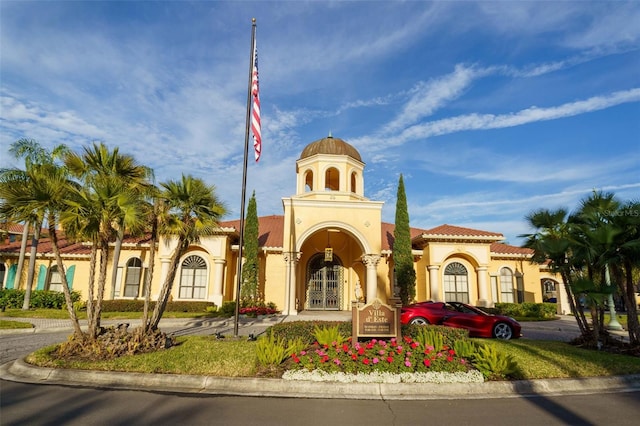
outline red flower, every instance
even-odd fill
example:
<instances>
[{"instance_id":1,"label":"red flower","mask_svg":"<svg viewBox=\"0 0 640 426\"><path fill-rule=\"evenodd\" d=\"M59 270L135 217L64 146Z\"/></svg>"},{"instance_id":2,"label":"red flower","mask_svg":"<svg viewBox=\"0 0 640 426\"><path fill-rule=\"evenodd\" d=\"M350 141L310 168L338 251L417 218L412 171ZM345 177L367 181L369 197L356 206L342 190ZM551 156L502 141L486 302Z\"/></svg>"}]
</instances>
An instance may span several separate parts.
<instances>
[{"instance_id":1,"label":"red flower","mask_svg":"<svg viewBox=\"0 0 640 426\"><path fill-rule=\"evenodd\" d=\"M369 365L370 362L368 358L364 358L362 362L366 365Z\"/></svg>"},{"instance_id":2,"label":"red flower","mask_svg":"<svg viewBox=\"0 0 640 426\"><path fill-rule=\"evenodd\" d=\"M430 367L431 361L428 359L424 359L424 361L423 362L426 367Z\"/></svg>"},{"instance_id":3,"label":"red flower","mask_svg":"<svg viewBox=\"0 0 640 426\"><path fill-rule=\"evenodd\" d=\"M365 351L365 349L361 347L359 347L358 350L358 355L364 355Z\"/></svg>"},{"instance_id":4,"label":"red flower","mask_svg":"<svg viewBox=\"0 0 640 426\"><path fill-rule=\"evenodd\" d=\"M386 359L388 363L392 363L393 362L393 358L390 356L389 355Z\"/></svg>"}]
</instances>

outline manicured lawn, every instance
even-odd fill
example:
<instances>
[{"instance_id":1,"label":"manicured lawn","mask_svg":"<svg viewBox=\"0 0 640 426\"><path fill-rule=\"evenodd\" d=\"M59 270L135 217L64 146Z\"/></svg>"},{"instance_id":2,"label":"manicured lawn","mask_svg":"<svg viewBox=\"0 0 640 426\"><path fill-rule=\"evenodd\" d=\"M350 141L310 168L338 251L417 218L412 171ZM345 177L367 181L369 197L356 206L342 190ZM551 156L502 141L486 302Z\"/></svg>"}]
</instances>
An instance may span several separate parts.
<instances>
[{"instance_id":1,"label":"manicured lawn","mask_svg":"<svg viewBox=\"0 0 640 426\"><path fill-rule=\"evenodd\" d=\"M212 336L177 337L177 345L169 349L152 353L130 356L125 356L109 361L99 361L93 362L52 360L49 354L56 346L43 348L28 356L27 361L38 365L52 367L96 370L153 373L169 373L237 377L248 377L256 374L256 367L255 342L230 339L218 340Z\"/></svg>"},{"instance_id":2,"label":"manicured lawn","mask_svg":"<svg viewBox=\"0 0 640 426\"><path fill-rule=\"evenodd\" d=\"M191 336L178 338L178 345L167 350L147 354L122 357L111 361L89 362L52 360L48 354L54 347L41 349L28 357L28 362L43 366L66 368L156 373L168 373L239 377L255 376L258 371L255 352L256 343L244 340L225 339L218 340L211 336ZM562 342L525 340L504 341L481 339L482 343L495 346L507 353L513 355L518 364L519 368L515 378L520 379L567 378L633 374L640 374L640 358L582 349Z\"/></svg>"},{"instance_id":3,"label":"manicured lawn","mask_svg":"<svg viewBox=\"0 0 640 426\"><path fill-rule=\"evenodd\" d=\"M496 347L505 353L513 355L519 366L518 379L564 378L587 377L634 374L640 373L640 357L635 357L585 349L562 342L554 341L521 339L509 341L483 339L482 342Z\"/></svg>"},{"instance_id":4,"label":"manicured lawn","mask_svg":"<svg viewBox=\"0 0 640 426\"><path fill-rule=\"evenodd\" d=\"M0 329L18 329L33 328L32 324L28 323L15 321L5 320L0 320Z\"/></svg>"}]
</instances>

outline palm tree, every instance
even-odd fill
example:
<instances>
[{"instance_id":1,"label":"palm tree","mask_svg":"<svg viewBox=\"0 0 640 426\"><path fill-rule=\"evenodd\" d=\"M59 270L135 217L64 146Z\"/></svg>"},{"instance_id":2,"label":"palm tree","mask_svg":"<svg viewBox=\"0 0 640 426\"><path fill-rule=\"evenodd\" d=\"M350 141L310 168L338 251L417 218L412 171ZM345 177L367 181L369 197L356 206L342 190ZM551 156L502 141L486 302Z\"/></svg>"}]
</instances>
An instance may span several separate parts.
<instances>
[{"instance_id":1,"label":"palm tree","mask_svg":"<svg viewBox=\"0 0 640 426\"><path fill-rule=\"evenodd\" d=\"M119 255L125 228L133 233L142 231L147 226L144 204L145 192L150 185L146 178L153 174L147 167L138 164L132 156L121 154L118 148L111 150L103 143L95 143L90 147L84 148L83 154L69 153L65 158L65 163L69 170L85 184L76 197L77 202L70 207L63 219L65 227L73 230L78 237L93 241L88 292L87 314L89 322L88 338L96 338L100 327L102 307L106 285L110 243L116 241L113 263L111 296L115 297L115 288ZM98 286L95 290L95 264L99 258Z\"/></svg>"},{"instance_id":2,"label":"palm tree","mask_svg":"<svg viewBox=\"0 0 640 426\"><path fill-rule=\"evenodd\" d=\"M122 184L131 197L138 197L141 204L152 187L149 179L153 178L153 170L136 162L133 156L121 154L116 146L112 151L103 143L94 143L91 147L85 148L82 155L71 153L65 157L65 163L72 173L88 184L97 179L102 179L109 177ZM126 231L137 231L141 229L138 219L132 223L127 218L124 210L119 214L114 214L109 225L115 232L115 243L111 279L111 299L116 296L117 272L122 243ZM115 181L108 184L113 185Z\"/></svg>"},{"instance_id":3,"label":"palm tree","mask_svg":"<svg viewBox=\"0 0 640 426\"><path fill-rule=\"evenodd\" d=\"M622 205L611 217L612 224L620 230L616 239L615 250L608 253L612 274L618 286L624 301L627 314L627 328L631 345L640 345L640 324L638 318L638 308L635 295L638 291L638 282L634 282L634 278L640 269L640 201L629 201Z\"/></svg>"},{"instance_id":4,"label":"palm tree","mask_svg":"<svg viewBox=\"0 0 640 426\"><path fill-rule=\"evenodd\" d=\"M568 210L560 208L554 211L545 209L535 211L526 216L526 220L535 231L534 233L519 235L526 239L524 246L534 251L532 262L540 264L547 263L552 272L560 274L564 282L570 308L577 321L582 336L587 339L591 339L591 331L583 311L578 308L579 303L573 290L574 266L571 255L572 250L571 229L568 220Z\"/></svg>"},{"instance_id":5,"label":"palm tree","mask_svg":"<svg viewBox=\"0 0 640 426\"><path fill-rule=\"evenodd\" d=\"M143 325L144 330L152 331L157 329L159 322L162 317L172 289L180 259L184 255L191 244L199 241L200 237L213 234L219 229L218 221L227 212L225 207L215 194L215 186L206 184L203 180L187 175L183 175L180 181L170 180L161 184L162 189L158 198L166 209L167 214L162 217L161 223L162 227L158 232L166 238L177 238L177 245L171 257L168 272L162 287L152 316L148 324Z\"/></svg>"},{"instance_id":6,"label":"palm tree","mask_svg":"<svg viewBox=\"0 0 640 426\"><path fill-rule=\"evenodd\" d=\"M25 170L15 169L4 169L0 171L0 184L13 186L19 185L24 194L32 193L31 182L28 178L27 171L32 171L43 165L53 165L57 159L68 153L68 148L62 144L55 147L50 151L45 149L34 140L23 138L13 143L8 151L18 158L24 158L25 164ZM18 221L24 221L23 237L16 274L18 281L16 289L19 285L26 251L26 246L30 225L34 226L33 231L27 281L25 285L25 293L22 310L28 310L30 306L30 300L35 272L35 264L39 239L44 217L43 211L22 211L23 216L15 216ZM8 203L4 208L5 212L10 216L18 212Z\"/></svg>"},{"instance_id":7,"label":"palm tree","mask_svg":"<svg viewBox=\"0 0 640 426\"><path fill-rule=\"evenodd\" d=\"M67 201L72 197L72 189L77 190L76 185L69 180L66 168L50 163L32 165L15 181L16 185L0 185L2 204L0 208L3 214L11 213L16 217L26 217L35 212L46 220L54 254L62 282L62 287L68 312L73 325L75 334L80 339L84 338L74 307L68 282L66 277L64 265L61 257L57 232L57 219L61 212L65 210Z\"/></svg>"},{"instance_id":8,"label":"palm tree","mask_svg":"<svg viewBox=\"0 0 640 426\"><path fill-rule=\"evenodd\" d=\"M614 286L610 285L608 277L612 255L616 250L616 240L622 231L614 225L611 219L613 214L620 208L620 204L613 193L604 193L600 191L595 191L590 195L581 201L577 213L571 217L574 246L574 259L582 263L587 272L587 282L591 282L590 297L593 322L596 340L599 333L605 333L604 320L604 301L608 301L611 317L610 326L622 328L617 322L613 300Z\"/></svg>"}]
</instances>

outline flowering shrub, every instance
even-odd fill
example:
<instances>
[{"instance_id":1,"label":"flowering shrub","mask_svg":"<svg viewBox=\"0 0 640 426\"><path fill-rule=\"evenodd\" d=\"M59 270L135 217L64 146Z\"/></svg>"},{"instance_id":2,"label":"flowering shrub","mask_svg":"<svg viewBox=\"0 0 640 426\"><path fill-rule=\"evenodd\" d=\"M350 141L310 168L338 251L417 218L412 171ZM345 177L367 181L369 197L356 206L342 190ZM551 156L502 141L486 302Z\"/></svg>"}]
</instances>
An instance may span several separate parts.
<instances>
[{"instance_id":1,"label":"flowering shrub","mask_svg":"<svg viewBox=\"0 0 640 426\"><path fill-rule=\"evenodd\" d=\"M239 314L255 317L259 315L269 315L273 314L278 313L277 309L272 308L264 306L254 306L250 307L243 307L239 308Z\"/></svg>"},{"instance_id":2,"label":"flowering shrub","mask_svg":"<svg viewBox=\"0 0 640 426\"><path fill-rule=\"evenodd\" d=\"M356 342L353 346L350 342L328 345L315 345L308 349L291 354L291 370L319 370L330 373L340 372L353 374L360 373L385 372L394 374L405 373L428 372L432 371L453 373L469 371L471 367L466 360L457 356L454 350L445 345L438 351L432 346L424 345L407 336L400 340L393 338L389 340L381 340L373 339L367 342Z\"/></svg>"},{"instance_id":3,"label":"flowering shrub","mask_svg":"<svg viewBox=\"0 0 640 426\"><path fill-rule=\"evenodd\" d=\"M275 314L279 312L275 304L271 302L267 303L263 301L242 301L241 305L239 308L239 314L244 315L251 317L256 317L259 315L268 315Z\"/></svg>"}]
</instances>

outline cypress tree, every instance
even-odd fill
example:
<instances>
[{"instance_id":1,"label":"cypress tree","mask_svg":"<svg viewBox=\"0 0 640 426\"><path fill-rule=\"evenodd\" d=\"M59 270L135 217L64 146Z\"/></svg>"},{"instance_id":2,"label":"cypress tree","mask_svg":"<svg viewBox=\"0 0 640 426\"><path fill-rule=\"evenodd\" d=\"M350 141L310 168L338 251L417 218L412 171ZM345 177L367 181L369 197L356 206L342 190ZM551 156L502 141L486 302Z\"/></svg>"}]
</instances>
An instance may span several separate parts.
<instances>
[{"instance_id":1,"label":"cypress tree","mask_svg":"<svg viewBox=\"0 0 640 426\"><path fill-rule=\"evenodd\" d=\"M257 205L255 197L255 192L254 190L252 196L249 200L245 224L244 237L244 249L245 262L242 268L242 276L241 299L245 305L253 305L260 301L260 297L258 284L259 270L259 227L257 211Z\"/></svg>"},{"instance_id":2,"label":"cypress tree","mask_svg":"<svg viewBox=\"0 0 640 426\"><path fill-rule=\"evenodd\" d=\"M415 285L416 275L414 270L408 210L406 196L402 173L399 179L397 193L396 210L394 236L393 251L393 256L396 281L400 291L400 296L403 306L405 306L412 302L415 297Z\"/></svg>"}]
</instances>

